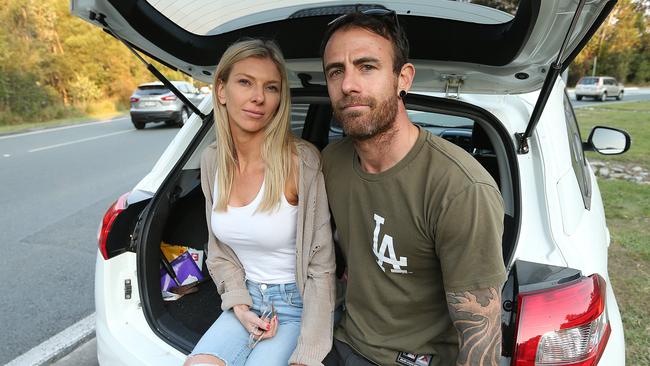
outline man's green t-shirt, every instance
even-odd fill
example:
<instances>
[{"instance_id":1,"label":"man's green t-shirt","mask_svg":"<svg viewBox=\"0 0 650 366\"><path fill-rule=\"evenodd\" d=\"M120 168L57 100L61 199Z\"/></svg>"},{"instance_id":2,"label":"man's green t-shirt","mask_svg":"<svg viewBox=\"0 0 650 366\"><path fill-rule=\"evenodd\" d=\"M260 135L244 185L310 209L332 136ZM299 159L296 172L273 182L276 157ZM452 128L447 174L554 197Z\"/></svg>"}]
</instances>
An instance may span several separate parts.
<instances>
[{"instance_id":1,"label":"man's green t-shirt","mask_svg":"<svg viewBox=\"0 0 650 366\"><path fill-rule=\"evenodd\" d=\"M420 128L419 137L410 152L392 168L379 174L370 174L363 171L351 140L347 138L329 145L323 153L323 167L330 206L339 236L339 244L347 265L346 311L335 333L336 338L348 344L363 356L380 365L412 365L441 365L455 365L458 349L458 336L449 316L445 292L467 291L491 287L500 288L506 279L501 246L504 213L502 198L494 180L471 155L455 145Z\"/></svg>"}]
</instances>

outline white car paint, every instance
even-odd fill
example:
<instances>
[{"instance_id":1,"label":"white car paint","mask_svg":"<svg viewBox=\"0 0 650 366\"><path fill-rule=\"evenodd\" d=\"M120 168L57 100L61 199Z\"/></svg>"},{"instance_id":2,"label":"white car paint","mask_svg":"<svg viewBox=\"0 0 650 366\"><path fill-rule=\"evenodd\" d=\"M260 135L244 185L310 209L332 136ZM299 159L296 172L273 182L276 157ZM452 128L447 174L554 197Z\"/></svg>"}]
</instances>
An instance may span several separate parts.
<instances>
[{"instance_id":1,"label":"white car paint","mask_svg":"<svg viewBox=\"0 0 650 366\"><path fill-rule=\"evenodd\" d=\"M128 252L105 261L99 252L96 259L95 280L96 324L95 328L97 343L97 357L100 365L145 365L176 366L182 364L185 356L170 346L153 333L146 320L142 311L136 276L136 255ZM124 280L131 280L133 292L130 299L125 299L124 292Z\"/></svg>"},{"instance_id":2,"label":"white car paint","mask_svg":"<svg viewBox=\"0 0 650 366\"><path fill-rule=\"evenodd\" d=\"M273 2L249 1L229 1L195 0L191 4L181 3L174 0L150 0L149 2L160 12L175 23L193 33L201 35L211 35L224 33L260 23L286 19L287 15L294 13L307 7L317 7L342 4L337 0L322 1L304 0L288 0L282 1L281 5ZM435 16L446 19L460 19L478 23L488 24L503 23L513 19L511 15L489 7L477 7L469 3L445 1L441 2L418 3L410 0L390 1L390 7L401 13L409 12L413 15ZM379 2L366 0L354 2L360 4L375 4Z\"/></svg>"},{"instance_id":3,"label":"white car paint","mask_svg":"<svg viewBox=\"0 0 650 366\"><path fill-rule=\"evenodd\" d=\"M531 92L540 88L548 71L548 65L555 60L576 9L575 1L557 0L542 1L534 28L516 57L509 64L501 66L488 66L480 64L411 59L417 70L412 90L426 92L435 91L444 92L447 85L446 75L455 75L463 80L462 90L469 93L506 94ZM309 7L348 4L340 1L284 0L280 2L224 0L213 2L206 0L188 3L184 2L172 5L173 0L150 0L149 3L158 8L165 15L190 31L199 34L215 35L253 25L284 19L298 10ZM89 19L89 13L104 14L107 22L119 35L138 47L177 67L195 79L208 83L213 82L211 74L216 65L192 65L163 50L132 29L126 20L105 0L71 0L71 13L95 25L99 23ZM378 4L395 10L398 14L408 16L415 15L488 24L493 24L508 21L511 16L491 8L463 2L443 0L407 0L395 1L383 0L371 1L365 0L354 3ZM586 2L579 20L568 42L564 58L577 46L608 1L593 0ZM292 86L299 86L298 72L310 74L314 83L323 83L321 59L287 60ZM529 76L523 80L512 77L519 72Z\"/></svg>"},{"instance_id":4,"label":"white car paint","mask_svg":"<svg viewBox=\"0 0 650 366\"><path fill-rule=\"evenodd\" d=\"M607 272L607 250L609 239L600 193L593 172L589 170L592 193L591 210L585 210L571 163L563 110L564 82L558 80L547 105L547 109L530 141L531 153L517 155L520 173L521 204L522 208L519 241L513 260L523 260L578 269L585 275L599 273L607 282L607 312L612 330L608 344L599 365L625 365L622 321ZM105 261L98 253L96 272L96 284L98 358L101 365L177 365L183 362L185 355L170 346L153 333L140 306L137 285L135 254L128 252ZM514 133L525 130L537 92L516 96L461 95L461 100L481 106L499 118L514 139ZM200 124L199 118L192 117L165 151L150 173L136 185L135 190L142 192L155 192L189 143ZM128 278L134 284L131 300L124 299L124 282ZM195 157L186 164L185 169L199 169L199 160ZM208 112L212 104L205 102L201 105L202 112ZM506 211L512 210L512 202L506 202ZM144 193L140 199L150 196Z\"/></svg>"}]
</instances>

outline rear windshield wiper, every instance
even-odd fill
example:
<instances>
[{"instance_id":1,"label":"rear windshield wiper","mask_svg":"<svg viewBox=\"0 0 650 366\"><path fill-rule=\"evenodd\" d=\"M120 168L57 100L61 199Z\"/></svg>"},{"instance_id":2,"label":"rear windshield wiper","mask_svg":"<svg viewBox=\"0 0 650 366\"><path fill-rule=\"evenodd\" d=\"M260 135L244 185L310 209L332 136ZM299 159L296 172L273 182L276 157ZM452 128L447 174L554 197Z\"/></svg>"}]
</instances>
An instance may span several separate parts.
<instances>
[{"instance_id":1,"label":"rear windshield wiper","mask_svg":"<svg viewBox=\"0 0 650 366\"><path fill-rule=\"evenodd\" d=\"M106 21L104 16L91 12L90 17L91 20L95 20L104 26L107 31L126 46L140 61L146 65L147 69L167 87L175 96L179 98L184 105L201 118L203 121L207 116L204 114L191 102L161 73L150 63L147 62L132 46L113 31Z\"/></svg>"}]
</instances>

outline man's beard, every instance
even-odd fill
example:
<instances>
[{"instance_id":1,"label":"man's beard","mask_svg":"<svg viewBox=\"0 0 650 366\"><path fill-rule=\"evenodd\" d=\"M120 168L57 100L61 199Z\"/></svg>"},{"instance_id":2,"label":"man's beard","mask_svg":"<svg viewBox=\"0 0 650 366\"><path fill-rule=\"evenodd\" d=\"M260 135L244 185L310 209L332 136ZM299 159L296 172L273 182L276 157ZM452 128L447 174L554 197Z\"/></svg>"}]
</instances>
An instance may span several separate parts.
<instances>
[{"instance_id":1,"label":"man's beard","mask_svg":"<svg viewBox=\"0 0 650 366\"><path fill-rule=\"evenodd\" d=\"M345 134L358 141L364 141L380 135L389 130L393 126L398 110L398 99L396 95L395 94L383 101L379 102L375 99L371 97L353 97L349 96L339 101L333 109L334 117L342 126ZM347 112L343 111L343 106L351 104L361 104L366 105L370 108L370 112L358 112L360 111Z\"/></svg>"}]
</instances>

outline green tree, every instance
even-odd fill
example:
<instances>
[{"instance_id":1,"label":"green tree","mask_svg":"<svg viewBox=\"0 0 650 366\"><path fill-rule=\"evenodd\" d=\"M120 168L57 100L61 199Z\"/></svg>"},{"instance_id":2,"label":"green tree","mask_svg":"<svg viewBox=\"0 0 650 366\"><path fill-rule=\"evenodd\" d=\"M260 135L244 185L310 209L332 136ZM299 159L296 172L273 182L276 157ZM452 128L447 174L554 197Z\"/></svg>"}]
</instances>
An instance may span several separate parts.
<instances>
[{"instance_id":1,"label":"green tree","mask_svg":"<svg viewBox=\"0 0 650 366\"><path fill-rule=\"evenodd\" d=\"M52 89L43 81L40 64L40 55L44 53L50 53L49 44L52 34L48 34L43 25L53 18L42 19L38 22L30 22L29 18L36 15L34 12L36 3L30 1L21 0L8 3L5 7L0 8L0 19L2 23L0 34L0 42L2 49L0 60L0 111L0 121L7 122L14 122L21 116L28 118L33 118L56 102L56 95L52 93Z\"/></svg>"},{"instance_id":2,"label":"green tree","mask_svg":"<svg viewBox=\"0 0 650 366\"><path fill-rule=\"evenodd\" d=\"M632 68L645 31L643 24L648 20L645 13L640 10L641 3L630 0L620 0L592 38L576 58L570 68L569 81L570 85L574 84L580 76L591 75L595 68L596 74L613 76L622 81L627 81Z\"/></svg>"},{"instance_id":3,"label":"green tree","mask_svg":"<svg viewBox=\"0 0 650 366\"><path fill-rule=\"evenodd\" d=\"M139 83L155 79L125 46L98 28L70 15L68 0L4 0L0 12L0 124L53 118L87 109L91 103L113 104L115 108L126 108L129 103L129 97ZM162 73L172 79L187 79L184 75L157 64Z\"/></svg>"},{"instance_id":4,"label":"green tree","mask_svg":"<svg viewBox=\"0 0 650 366\"><path fill-rule=\"evenodd\" d=\"M639 23L639 27L641 34L639 44L630 65L630 71L628 74L628 80L638 84L646 84L650 83L650 16L648 16L650 9L650 1L643 1L638 4L638 11L644 14Z\"/></svg>"}]
</instances>

